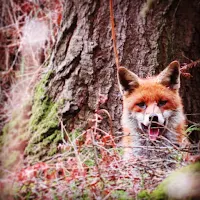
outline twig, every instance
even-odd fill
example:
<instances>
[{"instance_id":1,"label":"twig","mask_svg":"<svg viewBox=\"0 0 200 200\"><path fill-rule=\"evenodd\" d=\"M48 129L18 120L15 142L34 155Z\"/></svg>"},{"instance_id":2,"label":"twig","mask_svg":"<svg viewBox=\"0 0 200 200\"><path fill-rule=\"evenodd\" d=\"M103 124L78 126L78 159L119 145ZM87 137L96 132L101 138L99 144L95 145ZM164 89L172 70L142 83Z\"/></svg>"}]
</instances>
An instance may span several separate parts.
<instances>
[{"instance_id":1,"label":"twig","mask_svg":"<svg viewBox=\"0 0 200 200\"><path fill-rule=\"evenodd\" d=\"M99 167L98 157L97 153L97 149L95 144L96 144L94 135L96 135L96 131L98 124L98 116L99 115L95 114L95 120L96 118L94 129L94 131L91 131L92 135L92 144L94 149L95 161L96 166L99 174L100 180L101 180L103 184L102 189L104 188L105 184L105 182L102 176L101 175L101 171Z\"/></svg>"},{"instance_id":2,"label":"twig","mask_svg":"<svg viewBox=\"0 0 200 200\"><path fill-rule=\"evenodd\" d=\"M111 116L109 112L105 109L101 109L97 111L99 112L97 113L102 112L103 112L108 116L109 120L110 132L110 133L113 137L113 125Z\"/></svg>"},{"instance_id":3,"label":"twig","mask_svg":"<svg viewBox=\"0 0 200 200\"><path fill-rule=\"evenodd\" d=\"M67 145L66 141L64 139L64 135L63 130L67 136L68 139L70 143L71 143L74 150L74 152L78 162L78 165L82 172L84 172L84 169L79 155L76 145L71 139L68 133L63 124L62 120L58 117L59 120L61 125L61 130L63 142Z\"/></svg>"}]
</instances>

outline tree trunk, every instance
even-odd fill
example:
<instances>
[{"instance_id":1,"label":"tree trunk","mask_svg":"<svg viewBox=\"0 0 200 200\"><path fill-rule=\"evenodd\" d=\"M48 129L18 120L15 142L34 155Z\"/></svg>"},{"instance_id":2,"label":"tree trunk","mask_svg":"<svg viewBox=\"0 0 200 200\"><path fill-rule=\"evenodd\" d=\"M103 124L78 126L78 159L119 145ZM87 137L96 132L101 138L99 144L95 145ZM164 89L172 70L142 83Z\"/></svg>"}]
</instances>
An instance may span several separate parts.
<instances>
[{"instance_id":1,"label":"tree trunk","mask_svg":"<svg viewBox=\"0 0 200 200\"><path fill-rule=\"evenodd\" d=\"M48 98L43 96L35 99L40 104L34 103L41 106L45 101L45 106L52 104L49 102L63 102L57 107L60 118L65 124L67 131L71 132L76 129L86 129L90 120L93 116L96 110L100 93L107 97L107 102L100 106L109 112L112 118L115 135L120 134L121 128L120 121L122 110L122 99L118 89L115 60L112 43L109 7L109 0L73 1L65 1L62 26L47 69L48 75L43 83L42 90ZM114 10L116 27L117 47L119 54L120 64L137 73L140 77L144 77L156 74L162 70L172 61L176 59L183 63L188 63L192 60L198 60L200 57L199 45L200 47L200 25L199 21L200 17L200 3L196 0L192 1L186 0L153 1L129 0L114 0ZM48 120L52 117L51 109L45 109L48 110L47 114L43 113L34 123L38 126L31 129L33 135L26 150L26 154L29 161L33 160L44 159L49 153L51 145L47 142L45 144L45 137L53 137L52 141L61 142L61 138L53 136L59 129L59 121L45 129L40 130L41 120L48 124ZM200 69L196 67L190 70L193 77L189 80L183 77L181 87L181 94L183 98L186 114L194 114L187 117L192 121L199 122L200 116L195 114L199 112L200 108L200 91L198 84L200 81ZM106 119L102 125L103 129L108 130L109 127ZM35 120L34 110L33 109L32 122ZM48 147L45 150L40 148Z\"/></svg>"}]
</instances>

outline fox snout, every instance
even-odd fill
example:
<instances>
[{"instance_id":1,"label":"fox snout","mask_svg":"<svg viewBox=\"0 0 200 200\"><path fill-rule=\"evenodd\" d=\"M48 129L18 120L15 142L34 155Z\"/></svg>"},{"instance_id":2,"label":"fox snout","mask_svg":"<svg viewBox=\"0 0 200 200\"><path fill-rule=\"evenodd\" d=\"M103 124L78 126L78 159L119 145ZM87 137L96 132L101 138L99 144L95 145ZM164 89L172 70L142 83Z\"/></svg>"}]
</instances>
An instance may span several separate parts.
<instances>
[{"instance_id":1,"label":"fox snout","mask_svg":"<svg viewBox=\"0 0 200 200\"><path fill-rule=\"evenodd\" d=\"M156 140L160 134L161 134L164 129L164 124L165 126L166 121L161 111L157 105L153 104L148 106L147 105L146 111L144 113L144 117L141 123L141 128L143 132L143 133L148 134L150 140Z\"/></svg>"},{"instance_id":2,"label":"fox snout","mask_svg":"<svg viewBox=\"0 0 200 200\"><path fill-rule=\"evenodd\" d=\"M165 120L162 114L161 113L157 114L154 113L150 114L146 114L144 115L144 119L142 123L146 126L148 126L152 124L152 123L160 125L164 125L165 121Z\"/></svg>"},{"instance_id":3,"label":"fox snout","mask_svg":"<svg viewBox=\"0 0 200 200\"><path fill-rule=\"evenodd\" d=\"M151 114L149 117L149 121L154 122L158 122L158 115L154 114Z\"/></svg>"},{"instance_id":4,"label":"fox snout","mask_svg":"<svg viewBox=\"0 0 200 200\"><path fill-rule=\"evenodd\" d=\"M155 123L162 125L164 124L165 120L161 110L155 103L153 104L151 104L147 106L145 112L144 110L144 115L143 124L146 126L148 126L152 124L152 123L157 124Z\"/></svg>"}]
</instances>

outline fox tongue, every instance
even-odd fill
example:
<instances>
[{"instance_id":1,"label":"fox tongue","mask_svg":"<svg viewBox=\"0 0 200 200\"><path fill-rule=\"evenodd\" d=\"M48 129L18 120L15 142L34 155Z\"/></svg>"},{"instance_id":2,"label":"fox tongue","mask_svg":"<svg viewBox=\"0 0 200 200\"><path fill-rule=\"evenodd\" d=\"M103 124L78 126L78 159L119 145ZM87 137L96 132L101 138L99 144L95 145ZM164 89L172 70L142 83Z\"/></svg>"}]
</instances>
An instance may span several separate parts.
<instances>
[{"instance_id":1,"label":"fox tongue","mask_svg":"<svg viewBox=\"0 0 200 200\"><path fill-rule=\"evenodd\" d=\"M149 139L153 141L155 141L159 135L160 130L158 129L160 128L150 128L149 131Z\"/></svg>"}]
</instances>

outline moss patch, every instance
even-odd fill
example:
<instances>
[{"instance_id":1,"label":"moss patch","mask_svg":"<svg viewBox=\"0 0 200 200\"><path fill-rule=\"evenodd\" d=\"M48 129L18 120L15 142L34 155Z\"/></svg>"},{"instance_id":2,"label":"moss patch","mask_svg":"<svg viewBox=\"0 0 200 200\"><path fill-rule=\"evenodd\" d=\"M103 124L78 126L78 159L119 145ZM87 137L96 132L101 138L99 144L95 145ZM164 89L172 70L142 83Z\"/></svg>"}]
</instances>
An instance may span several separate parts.
<instances>
[{"instance_id":1,"label":"moss patch","mask_svg":"<svg viewBox=\"0 0 200 200\"><path fill-rule=\"evenodd\" d=\"M148 199L152 199L157 200L172 199L168 197L167 188L169 184L173 183L178 180L181 181L179 177L182 173L184 175L189 173L191 174L198 173L196 172L200 173L200 162L197 163L193 164L192 164L175 171L167 178L154 190L150 196L151 198ZM186 199L190 199L193 197L188 197L190 198L184 198ZM178 190L177 192L179 192Z\"/></svg>"},{"instance_id":2,"label":"moss patch","mask_svg":"<svg viewBox=\"0 0 200 200\"><path fill-rule=\"evenodd\" d=\"M137 196L137 199L140 200L166 200L168 199L179 200L181 199L190 200L194 198L194 196L192 196L193 192L193 189L191 189L191 196L188 192L186 195L188 196L179 196L179 198L177 194L174 195L177 197L170 196L174 194L170 194L167 187L171 186L180 185L181 181L184 181L180 178L184 178L185 175L188 176L195 174L199 174L200 172L200 162L197 163L188 165L188 166L182 168L175 171L161 183L159 184L155 190L151 192L151 193L146 190L140 191ZM175 193L179 193L181 191L179 190L175 190ZM183 189L183 190L188 188L180 188ZM187 183L190 184L190 182ZM198 191L198 188L196 188L197 189ZM199 193L197 190L198 193L199 195Z\"/></svg>"},{"instance_id":3,"label":"moss patch","mask_svg":"<svg viewBox=\"0 0 200 200\"><path fill-rule=\"evenodd\" d=\"M42 79L36 87L35 89L34 100L32 110L32 114L29 125L30 132L32 133L32 136L25 151L26 154L29 161L32 163L36 162L43 159L43 158L47 156L51 156L57 152L57 145L61 140L61 133L59 129L59 122L57 113L58 111L59 106L61 106L61 103L53 102L48 96L46 89L51 73L47 73Z\"/></svg>"}]
</instances>

